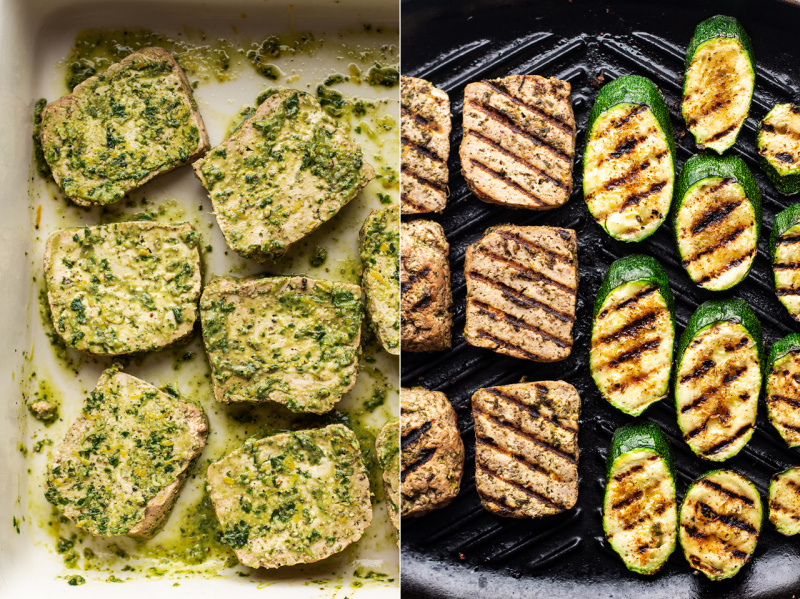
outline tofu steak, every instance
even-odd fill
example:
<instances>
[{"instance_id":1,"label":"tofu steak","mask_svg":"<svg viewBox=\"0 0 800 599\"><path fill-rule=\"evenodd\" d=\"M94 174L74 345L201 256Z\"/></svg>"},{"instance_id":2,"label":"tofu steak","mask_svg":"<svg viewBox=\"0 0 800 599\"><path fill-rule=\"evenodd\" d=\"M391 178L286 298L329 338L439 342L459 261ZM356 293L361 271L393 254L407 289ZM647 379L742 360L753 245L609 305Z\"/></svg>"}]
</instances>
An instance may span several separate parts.
<instances>
[{"instance_id":1,"label":"tofu steak","mask_svg":"<svg viewBox=\"0 0 800 599\"><path fill-rule=\"evenodd\" d=\"M457 417L448 399L443 393L422 388L402 388L401 393L401 470L400 474L401 496L401 513L403 517L418 516L449 505L459 493L464 463L464 447L457 425Z\"/></svg>"},{"instance_id":2,"label":"tofu steak","mask_svg":"<svg viewBox=\"0 0 800 599\"><path fill-rule=\"evenodd\" d=\"M91 227L64 229L51 235L47 242L44 259L44 272L53 324L56 332L70 347L97 355L118 355L161 349L191 334L194 328L201 285L200 259L196 233L190 224L170 225L147 221L134 221Z\"/></svg>"},{"instance_id":3,"label":"tofu steak","mask_svg":"<svg viewBox=\"0 0 800 599\"><path fill-rule=\"evenodd\" d=\"M86 398L82 411L70 428L47 471L46 498L79 528L96 535L115 536L152 537L168 518L192 462L201 452L206 442L208 425L202 409L163 392L143 381L112 368L104 372L91 394Z\"/></svg>"},{"instance_id":4,"label":"tofu steak","mask_svg":"<svg viewBox=\"0 0 800 599\"><path fill-rule=\"evenodd\" d=\"M462 171L471 190L481 200L511 207L541 210L562 206L571 195L576 128L571 101L571 86L568 82L531 75L514 75L502 79L486 80L466 85L464 101L464 134L460 150Z\"/></svg>"},{"instance_id":5,"label":"tofu steak","mask_svg":"<svg viewBox=\"0 0 800 599\"><path fill-rule=\"evenodd\" d=\"M433 212L440 212L445 208L449 175L447 163L450 151L451 114L449 96L429 82L418 78L402 76L401 82L401 209L403 214L413 214Z\"/></svg>"},{"instance_id":6,"label":"tofu steak","mask_svg":"<svg viewBox=\"0 0 800 599\"><path fill-rule=\"evenodd\" d=\"M467 304L464 337L470 344L516 357L539 362L551 362L565 359L571 353L578 278L577 247L575 232L568 229L504 225L488 229L481 239L466 250L465 273L467 285Z\"/></svg>"},{"instance_id":7,"label":"tofu steak","mask_svg":"<svg viewBox=\"0 0 800 599\"><path fill-rule=\"evenodd\" d=\"M325 112L315 98L306 93L293 90L283 90L271 94L234 133L193 165L196 174L210 195L217 220L229 246L242 256L260 262L280 259L290 246L336 215L374 176L374 171L363 159L362 153L340 125Z\"/></svg>"},{"instance_id":8,"label":"tofu steak","mask_svg":"<svg viewBox=\"0 0 800 599\"><path fill-rule=\"evenodd\" d=\"M274 401L295 412L327 413L344 393L353 387L357 377L361 323L361 288L355 285L298 277L272 277L242 280L227 276L214 278L204 289L200 304L204 343L211 367L215 398L222 403Z\"/></svg>"},{"instance_id":9,"label":"tofu steak","mask_svg":"<svg viewBox=\"0 0 800 599\"><path fill-rule=\"evenodd\" d=\"M449 246L442 227L433 221L416 220L401 224L401 260L400 277L401 299L401 342L403 351L417 352L445 350L451 348L452 310L452 297L449 261Z\"/></svg>"},{"instance_id":10,"label":"tofu steak","mask_svg":"<svg viewBox=\"0 0 800 599\"><path fill-rule=\"evenodd\" d=\"M359 539L372 520L369 481L355 434L343 425L336 424L323 428L278 434L258 440L248 439L243 446L208 467L207 488L223 532L222 541L231 546L242 564L254 568L271 568L318 561L338 552Z\"/></svg>"},{"instance_id":11,"label":"tofu steak","mask_svg":"<svg viewBox=\"0 0 800 599\"><path fill-rule=\"evenodd\" d=\"M560 513L574 507L578 494L578 419L581 407L580 397L573 386L560 381L543 381L534 383L524 383L480 389L472 396L472 407L475 424L476 446L476 486L483 506L489 511L502 516L517 518L534 518Z\"/></svg>"},{"instance_id":12,"label":"tofu steak","mask_svg":"<svg viewBox=\"0 0 800 599\"><path fill-rule=\"evenodd\" d=\"M366 308L372 328L384 349L392 355L399 355L400 349L400 273L399 269L400 241L400 217L398 208L396 206L372 211L362 227L360 234L360 256L363 270L362 283L366 298Z\"/></svg>"},{"instance_id":13,"label":"tofu steak","mask_svg":"<svg viewBox=\"0 0 800 599\"><path fill-rule=\"evenodd\" d=\"M93 76L74 88L73 92L46 106L43 112L40 133L43 152L55 180L69 198L77 204L85 206L109 204L118 200L156 176L187 163L204 154L209 146L207 133L185 74L172 56L162 48L150 47L131 54L120 62L110 66L104 74Z\"/></svg>"}]
</instances>

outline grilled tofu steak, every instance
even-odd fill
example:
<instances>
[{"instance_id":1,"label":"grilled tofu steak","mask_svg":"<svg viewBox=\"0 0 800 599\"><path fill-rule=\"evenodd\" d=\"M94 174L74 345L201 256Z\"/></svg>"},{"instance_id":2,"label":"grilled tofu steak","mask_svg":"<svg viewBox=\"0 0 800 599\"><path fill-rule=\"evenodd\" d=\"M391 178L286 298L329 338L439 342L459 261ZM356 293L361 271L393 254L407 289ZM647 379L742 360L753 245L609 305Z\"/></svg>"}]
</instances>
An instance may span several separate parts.
<instances>
[{"instance_id":1,"label":"grilled tofu steak","mask_svg":"<svg viewBox=\"0 0 800 599\"><path fill-rule=\"evenodd\" d=\"M384 492L387 509L392 526L397 534L397 542L399 547L400 512L400 421L397 417L384 424L375 442L378 461L383 471Z\"/></svg>"},{"instance_id":2,"label":"grilled tofu steak","mask_svg":"<svg viewBox=\"0 0 800 599\"><path fill-rule=\"evenodd\" d=\"M572 385L559 381L544 381L533 383L524 383L480 389L472 396L472 407L475 424L476 446L476 486L484 509L501 516L517 518L536 518L560 513L574 507L578 494L578 422L581 406L580 396Z\"/></svg>"},{"instance_id":3,"label":"grilled tofu steak","mask_svg":"<svg viewBox=\"0 0 800 599\"><path fill-rule=\"evenodd\" d=\"M777 297L794 319L800 321L800 204L794 204L775 216L770 239L770 255L774 276Z\"/></svg>"},{"instance_id":4,"label":"grilled tofu steak","mask_svg":"<svg viewBox=\"0 0 800 599\"><path fill-rule=\"evenodd\" d=\"M639 416L649 405L667 397L672 366L675 331L673 315L674 301L666 274L660 264L650 256L632 255L616 261L611 265L599 290L595 304L590 354L590 367L593 378L602 395L612 405L632 416Z\"/></svg>"},{"instance_id":5,"label":"grilled tofu steak","mask_svg":"<svg viewBox=\"0 0 800 599\"><path fill-rule=\"evenodd\" d=\"M448 399L443 393L422 388L402 388L401 393L401 469L400 473L401 515L405 517L421 516L429 512L449 505L459 493L464 463L464 448L457 425L457 417Z\"/></svg>"},{"instance_id":6,"label":"grilled tofu steak","mask_svg":"<svg viewBox=\"0 0 800 599\"><path fill-rule=\"evenodd\" d=\"M749 37L737 20L727 16L717 15L699 23L687 48L686 67L681 108L687 128L692 134L699 149L708 148L721 154L733 145L748 114L755 84L755 61Z\"/></svg>"},{"instance_id":7,"label":"grilled tofu steak","mask_svg":"<svg viewBox=\"0 0 800 599\"><path fill-rule=\"evenodd\" d=\"M757 136L757 144L762 168L780 193L787 195L792 195L800 191L800 105L790 104L778 104L765 116L759 126Z\"/></svg>"},{"instance_id":8,"label":"grilled tofu steak","mask_svg":"<svg viewBox=\"0 0 800 599\"><path fill-rule=\"evenodd\" d=\"M402 351L415 352L439 351L451 348L452 311L452 297L449 258L449 246L442 228L438 223L425 220L417 220L401 224L401 257L400 278L401 300L401 341Z\"/></svg>"},{"instance_id":9,"label":"grilled tofu steak","mask_svg":"<svg viewBox=\"0 0 800 599\"><path fill-rule=\"evenodd\" d=\"M356 435L344 425L335 424L323 428L278 434L257 440L249 438L243 446L209 466L206 479L209 495L223 532L221 540L232 547L240 563L253 568L271 568L318 561L339 552L360 538L372 519L369 481Z\"/></svg>"},{"instance_id":10,"label":"grilled tofu steak","mask_svg":"<svg viewBox=\"0 0 800 599\"><path fill-rule=\"evenodd\" d=\"M242 123L234 133L193 165L195 173L209 193L217 220L229 246L243 257L262 262L280 259L290 246L336 215L374 176L374 171L363 159L362 153L340 125L326 113L315 98L303 92L283 89L267 97L252 116Z\"/></svg>"},{"instance_id":11,"label":"grilled tofu steak","mask_svg":"<svg viewBox=\"0 0 800 599\"><path fill-rule=\"evenodd\" d=\"M200 454L206 442L208 425L202 409L172 396L141 380L112 368L104 371L95 388L86 399L79 417L72 424L47 471L46 499L78 527L94 535L115 536L152 537L166 521L183 484L192 461Z\"/></svg>"},{"instance_id":12,"label":"grilled tofu steak","mask_svg":"<svg viewBox=\"0 0 800 599\"><path fill-rule=\"evenodd\" d=\"M769 519L776 528L779 533L789 536L800 533L800 467L794 467L781 472L772 477L769 487Z\"/></svg>"},{"instance_id":13,"label":"grilled tofu steak","mask_svg":"<svg viewBox=\"0 0 800 599\"><path fill-rule=\"evenodd\" d=\"M762 523L763 511L760 495L752 482L735 472L728 470L719 470L708 473L693 483L686 492L679 516L680 522L679 537L686 559L693 568L703 573L711 580L719 580L733 577L750 558L756 546Z\"/></svg>"},{"instance_id":14,"label":"grilled tofu steak","mask_svg":"<svg viewBox=\"0 0 800 599\"><path fill-rule=\"evenodd\" d=\"M326 413L355 384L358 367L361 321L361 288L355 285L298 277L271 277L241 280L226 276L212 279L204 289L200 304L204 343L210 364L215 398L224 403L274 401L295 412Z\"/></svg>"},{"instance_id":15,"label":"grilled tofu steak","mask_svg":"<svg viewBox=\"0 0 800 599\"><path fill-rule=\"evenodd\" d=\"M451 117L449 96L429 82L418 78L401 76L401 209L403 214L416 214L442 211L446 205L449 175L447 163L450 152Z\"/></svg>"},{"instance_id":16,"label":"grilled tofu steak","mask_svg":"<svg viewBox=\"0 0 800 599\"><path fill-rule=\"evenodd\" d=\"M41 117L40 137L44 155L56 182L73 202L83 206L111 204L160 174L192 161L206 152L209 146L207 133L185 74L172 56L162 48L150 47L131 54L118 63L111 65L104 74L93 76L74 88L73 92L46 106Z\"/></svg>"},{"instance_id":17,"label":"grilled tofu steak","mask_svg":"<svg viewBox=\"0 0 800 599\"><path fill-rule=\"evenodd\" d=\"M44 259L44 271L52 320L56 332L70 347L93 354L113 356L160 349L175 343L193 332L201 286L201 271L196 232L190 224L170 225L147 221L134 221L91 227L65 229L53 233L47 242Z\"/></svg>"},{"instance_id":18,"label":"grilled tofu steak","mask_svg":"<svg viewBox=\"0 0 800 599\"><path fill-rule=\"evenodd\" d=\"M556 208L566 203L571 193L576 130L571 100L571 86L568 82L531 75L514 75L500 79L485 80L467 85L464 94L463 119L463 137L460 149L462 172L470 189L480 200L515 208L542 210Z\"/></svg>"},{"instance_id":19,"label":"grilled tofu steak","mask_svg":"<svg viewBox=\"0 0 800 599\"><path fill-rule=\"evenodd\" d=\"M800 334L791 334L772 345L766 368L767 375L765 399L769 420L790 447L800 447Z\"/></svg>"},{"instance_id":20,"label":"grilled tofu steak","mask_svg":"<svg viewBox=\"0 0 800 599\"><path fill-rule=\"evenodd\" d=\"M749 273L755 259L761 226L761 196L756 181L743 161L735 156L716 157L712 155L691 157L684 165L678 180L674 218L674 228L682 264L693 281L702 287L714 291L726 290L742 281Z\"/></svg>"},{"instance_id":21,"label":"grilled tofu steak","mask_svg":"<svg viewBox=\"0 0 800 599\"><path fill-rule=\"evenodd\" d=\"M400 218L398 208L394 206L375 210L371 212L360 231L360 256L363 270L362 283L366 298L366 310L372 328L385 351L393 355L400 355Z\"/></svg>"},{"instance_id":22,"label":"grilled tofu steak","mask_svg":"<svg viewBox=\"0 0 800 599\"><path fill-rule=\"evenodd\" d=\"M626 75L608 83L601 90L590 113L584 159L583 190L588 209L600 226L613 238L628 242L640 241L653 234L665 219L670 209L675 179L675 154L671 122L663 97L657 88L648 78L632 75Z\"/></svg>"},{"instance_id":23,"label":"grilled tofu steak","mask_svg":"<svg viewBox=\"0 0 800 599\"><path fill-rule=\"evenodd\" d=\"M540 362L552 362L565 359L571 352L578 280L577 246L575 232L568 229L503 225L488 229L483 237L467 249L465 259L465 274L467 286L466 324L464 336L469 344L515 357Z\"/></svg>"},{"instance_id":24,"label":"grilled tofu steak","mask_svg":"<svg viewBox=\"0 0 800 599\"><path fill-rule=\"evenodd\" d=\"M628 569L641 574L652 575L661 568L674 550L677 542L677 504L673 455L668 441L659 427L652 422L630 424L617 430L612 440L607 460L607 475L603 511L603 526L610 545L620 556Z\"/></svg>"},{"instance_id":25,"label":"grilled tofu steak","mask_svg":"<svg viewBox=\"0 0 800 599\"><path fill-rule=\"evenodd\" d=\"M761 387L762 345L760 324L744 300L737 299L709 301L701 305L690 319L679 343L676 371L675 396L679 427L687 444L699 456L710 461L722 461L734 456L744 447L752 436L756 422L758 399Z\"/></svg>"}]
</instances>

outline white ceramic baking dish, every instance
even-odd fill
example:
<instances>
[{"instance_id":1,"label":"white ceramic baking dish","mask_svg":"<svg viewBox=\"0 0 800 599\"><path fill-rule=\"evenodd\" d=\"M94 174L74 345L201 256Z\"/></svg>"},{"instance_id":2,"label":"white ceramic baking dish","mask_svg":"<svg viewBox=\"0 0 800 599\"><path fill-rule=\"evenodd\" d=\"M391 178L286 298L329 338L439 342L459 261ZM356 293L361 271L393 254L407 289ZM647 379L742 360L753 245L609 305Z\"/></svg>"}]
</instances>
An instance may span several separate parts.
<instances>
[{"instance_id":1,"label":"white ceramic baking dish","mask_svg":"<svg viewBox=\"0 0 800 599\"><path fill-rule=\"evenodd\" d=\"M41 474L52 446L31 457L33 443L50 437L56 445L106 361L78 361L74 370L63 367L44 334L37 296L41 288L41 252L46 235L55 228L98 222L99 211L80 212L53 193L54 188L39 181L32 166L31 117L34 101L41 96L52 100L63 92L63 72L57 69L58 61L67 55L77 32L88 27L139 26L166 33L203 31L219 37L250 34L255 38L292 31L326 32L322 39L346 41L349 34L331 37L329 33L344 31L365 34L364 24L397 32L399 11L397 0L239 0L233 1L171 0L167 1L111 0L89 3L78 0L0 0L0 286L4 298L0 312L0 392L0 597L81 597L182 597L251 596L268 593L282 597L399 597L399 560L396 546L389 541L388 521L382 505L376 506L373 524L358 547L311 568L296 568L238 576L233 568L218 576L199 575L184 565L179 572L158 576L131 575L122 585L107 582L110 573L66 569L62 556L55 553L47 503L42 498ZM338 278L354 255L358 228L370 209L378 206L377 191L396 196L396 188L386 189L376 180L312 242L330 247L331 278ZM243 76L224 84L198 86L196 95L213 144L220 142L234 115L269 83L255 76ZM145 190L151 206L164 202L178 215L205 226L212 221L208 199L187 166L153 181ZM61 400L62 422L46 430L32 423L20 393L44 375ZM158 385L174 383L184 392L206 394L191 388L192 367L177 373L170 357L134 360L126 369ZM204 232L204 242L213 243L214 251L205 257L206 277L234 269L237 275L274 271L228 255L217 227ZM296 63L297 73L286 73L293 87L309 86L342 65L342 58L329 48ZM382 101L382 112L399 124L398 89L343 85L342 92ZM356 136L368 159L379 155L383 165L398 166L399 144L365 134ZM366 419L373 428L397 411L396 381L385 404ZM397 360L379 352L376 365L390 382L398 380ZM361 373L354 395L369 394L376 379L369 368ZM388 576L378 582L353 577L353 572L380 571ZM180 501L196 499L201 484L196 481L185 489ZM67 578L77 573L88 581L82 586L68 586ZM304 263L296 261L276 270L302 272ZM203 353L197 338L188 349ZM226 444L218 438L216 452Z\"/></svg>"}]
</instances>

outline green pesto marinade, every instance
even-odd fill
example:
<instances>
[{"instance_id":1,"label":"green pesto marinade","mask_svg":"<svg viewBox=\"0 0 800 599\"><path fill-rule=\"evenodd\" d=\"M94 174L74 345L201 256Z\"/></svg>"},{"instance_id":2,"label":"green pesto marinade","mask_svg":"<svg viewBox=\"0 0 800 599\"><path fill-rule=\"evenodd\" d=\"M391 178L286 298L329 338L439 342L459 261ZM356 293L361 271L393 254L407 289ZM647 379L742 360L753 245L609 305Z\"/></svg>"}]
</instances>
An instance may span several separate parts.
<instances>
[{"instance_id":1,"label":"green pesto marinade","mask_svg":"<svg viewBox=\"0 0 800 599\"><path fill-rule=\"evenodd\" d=\"M216 399L225 403L274 401L284 404L292 411L326 413L355 383L358 365L361 318L361 291L358 286L299 277L281 277L241 280L230 277L217 277L204 288L200 304L204 343L211 367Z\"/></svg>"}]
</instances>

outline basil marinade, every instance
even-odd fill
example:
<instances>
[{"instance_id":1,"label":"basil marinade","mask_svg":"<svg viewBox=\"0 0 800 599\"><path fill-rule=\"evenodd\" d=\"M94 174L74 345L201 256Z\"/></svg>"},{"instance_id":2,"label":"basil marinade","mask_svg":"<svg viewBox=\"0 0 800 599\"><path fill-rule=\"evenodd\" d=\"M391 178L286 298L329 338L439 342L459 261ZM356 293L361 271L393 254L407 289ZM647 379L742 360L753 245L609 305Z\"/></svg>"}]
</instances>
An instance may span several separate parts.
<instances>
[{"instance_id":1,"label":"basil marinade","mask_svg":"<svg viewBox=\"0 0 800 599\"><path fill-rule=\"evenodd\" d=\"M151 541L91 538L54 513L37 515L54 538L67 567L107 571L109 581L121 581L136 573L146 576L187 576L200 570L212 576L222 567L237 565L202 488L208 463L240 445L246 437L258 438L277 432L344 423L356 433L368 471L375 502L382 502L381 470L375 457L374 438L380 427L368 422L378 413L382 422L390 417L389 407L397 400L397 390L383 370L392 363L386 359L368 328L363 326L359 384L337 410L320 417L303 414L293 415L272 406L223 406L211 397L211 376L198 334L185 346L172 348L161 353L122 359L125 368L144 369L161 361L170 364L181 391L204 406L212 420L213 441L189 474L185 495L164 532ZM181 39L142 30L96 30L79 34L73 56L65 62L71 87L95 73L81 71L88 65L100 72L132 50L155 44L173 52L194 86L234 78L250 70L245 43L213 41L204 48L204 33L194 32ZM329 114L357 130L373 133L367 137L378 147L396 136L395 121L386 114L383 101L351 99L334 88L349 82L371 85L370 70L396 61L396 48L379 42L388 36L382 33L367 47L348 49L343 55L353 63L336 71L349 73L341 79L331 74L307 86ZM38 180L33 195L43 187L59 203L60 225L150 218L165 222L191 221L197 231L201 253L217 260L224 253L228 271L243 274L264 270L236 257L217 241L212 249L208 208L160 197L158 191L150 191L151 198L138 191L111 207L89 212L70 206L48 183ZM360 222L345 222L346 214L301 242L280 262L281 269L358 283L360 267L354 242ZM34 361L21 384L27 398L47 397L58 406L58 394L39 393L38 387L56 389L59 372L96 368L97 360L66 348L50 327L58 368L54 370ZM301 568L317 582L329 577L341 584L343 574L356 576L351 586L360 587L367 581L391 583L394 575L359 567L354 571L346 564L359 554L353 546L319 565ZM300 35L280 37L281 55L272 59L282 74L272 86L300 87L284 78L292 71L281 62L293 57L324 53L328 39ZM63 435L66 415L48 428L28 420L30 442L21 444L34 470L40 471L46 456ZM361 195L375 208L398 189L397 171L366 151L365 158L374 164L383 194L367 192ZM367 535L387 547L395 541L388 525L385 530L368 529ZM334 254L311 263L310 256L326 253L338 245L349 257L341 260ZM45 502L31 493L35 515ZM250 573L237 566L239 573L263 580L262 572ZM82 584L83 576L67 577L70 584ZM43 324L50 320L45 306L41 308Z\"/></svg>"}]
</instances>

